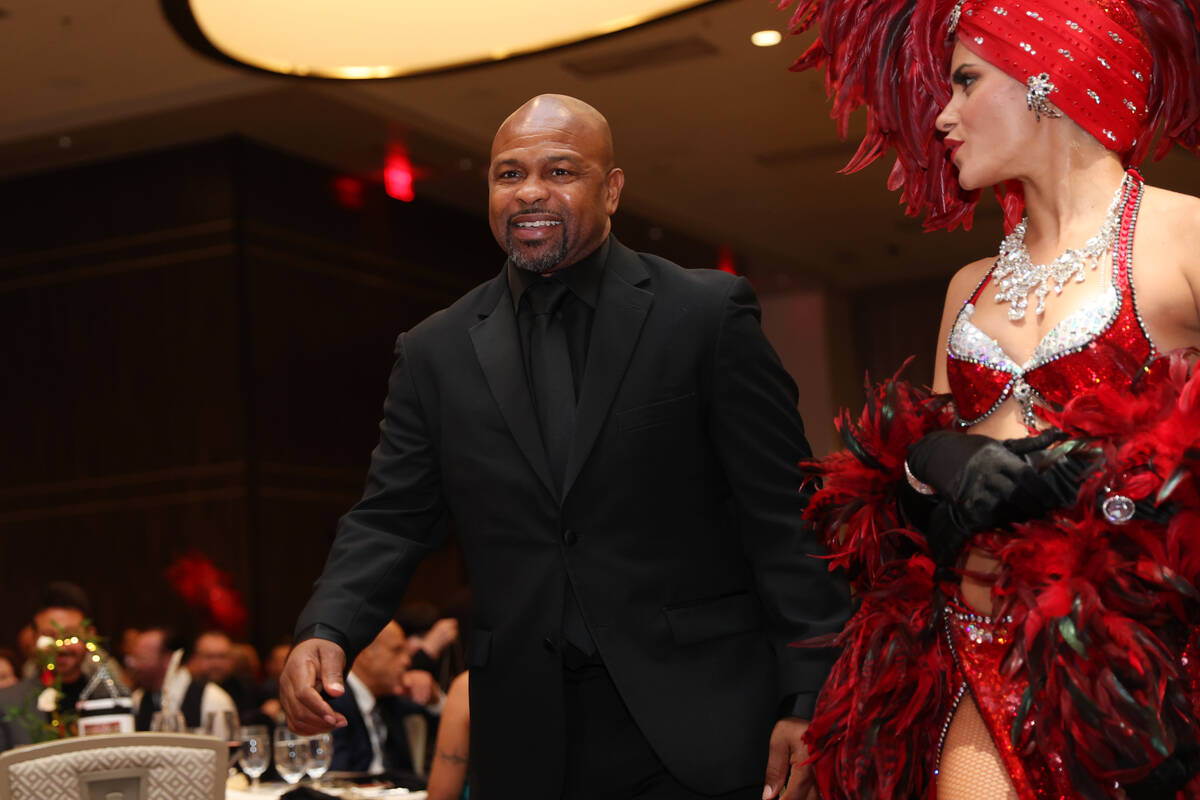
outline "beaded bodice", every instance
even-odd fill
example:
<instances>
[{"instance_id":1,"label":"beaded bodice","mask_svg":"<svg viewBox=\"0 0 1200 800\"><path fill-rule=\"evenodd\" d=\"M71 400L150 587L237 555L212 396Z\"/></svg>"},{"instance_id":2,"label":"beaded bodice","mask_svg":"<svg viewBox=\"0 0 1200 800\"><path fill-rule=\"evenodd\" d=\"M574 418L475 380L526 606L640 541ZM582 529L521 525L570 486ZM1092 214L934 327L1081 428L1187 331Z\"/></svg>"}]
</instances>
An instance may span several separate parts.
<instances>
[{"instance_id":1,"label":"beaded bodice","mask_svg":"<svg viewBox=\"0 0 1200 800\"><path fill-rule=\"evenodd\" d=\"M1020 365L1007 354L999 343L972 323L976 303L991 278L990 270L957 315L947 343L947 377L961 426L974 425L992 414L1011 395L1021 403L1023 422L1032 429L1036 421L1032 406L1039 401L1062 405L1083 388L1114 381L1129 382L1132 368L1146 367L1156 351L1138 313L1130 273L1134 225L1144 189L1139 175L1134 178L1124 199L1120 232L1114 251L1111 281L1104 291L1057 324L1037 346L1028 361Z\"/></svg>"}]
</instances>

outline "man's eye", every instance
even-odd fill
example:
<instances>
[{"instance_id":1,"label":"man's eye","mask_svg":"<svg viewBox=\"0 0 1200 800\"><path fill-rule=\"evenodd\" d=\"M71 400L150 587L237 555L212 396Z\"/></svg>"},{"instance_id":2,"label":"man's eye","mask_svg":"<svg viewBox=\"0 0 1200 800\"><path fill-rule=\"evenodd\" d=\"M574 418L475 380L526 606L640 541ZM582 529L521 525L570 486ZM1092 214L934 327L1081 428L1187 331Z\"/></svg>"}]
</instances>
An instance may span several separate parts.
<instances>
[{"instance_id":1,"label":"man's eye","mask_svg":"<svg viewBox=\"0 0 1200 800\"><path fill-rule=\"evenodd\" d=\"M509 180L517 178L519 173L515 170L507 170L497 175L498 179Z\"/></svg>"},{"instance_id":2,"label":"man's eye","mask_svg":"<svg viewBox=\"0 0 1200 800\"><path fill-rule=\"evenodd\" d=\"M559 167L552 170L552 175L558 177L570 175L572 174L570 170L565 168Z\"/></svg>"}]
</instances>

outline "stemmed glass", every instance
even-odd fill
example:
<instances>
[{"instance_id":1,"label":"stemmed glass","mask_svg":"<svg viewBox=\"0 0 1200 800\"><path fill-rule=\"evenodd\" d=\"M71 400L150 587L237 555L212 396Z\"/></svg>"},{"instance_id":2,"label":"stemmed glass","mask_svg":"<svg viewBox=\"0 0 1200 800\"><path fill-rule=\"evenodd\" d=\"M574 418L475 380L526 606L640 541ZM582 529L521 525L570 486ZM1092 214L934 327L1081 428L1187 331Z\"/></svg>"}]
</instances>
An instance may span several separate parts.
<instances>
[{"instance_id":1,"label":"stemmed glass","mask_svg":"<svg viewBox=\"0 0 1200 800\"><path fill-rule=\"evenodd\" d=\"M152 716L150 724L150 731L154 732L173 733L187 733L186 721L183 714L177 711L167 711L155 711Z\"/></svg>"},{"instance_id":2,"label":"stemmed glass","mask_svg":"<svg viewBox=\"0 0 1200 800\"><path fill-rule=\"evenodd\" d=\"M251 786L252 790L259 785L259 779L269 766L268 737L267 727L263 725L242 726L240 733L241 744L238 761L244 773L251 778Z\"/></svg>"},{"instance_id":3,"label":"stemmed glass","mask_svg":"<svg viewBox=\"0 0 1200 800\"><path fill-rule=\"evenodd\" d=\"M228 750L228 765L231 771L241 749L241 741L239 737L239 721L236 712L228 710L224 711L211 711L204 714L202 728L201 730L203 734L220 738L226 742Z\"/></svg>"},{"instance_id":4,"label":"stemmed glass","mask_svg":"<svg viewBox=\"0 0 1200 800\"><path fill-rule=\"evenodd\" d=\"M333 751L332 735L327 732L310 737L309 744L310 753L307 768L307 774L314 781L320 778L329 768L331 762Z\"/></svg>"},{"instance_id":5,"label":"stemmed glass","mask_svg":"<svg viewBox=\"0 0 1200 800\"><path fill-rule=\"evenodd\" d=\"M289 784L295 784L305 775L308 765L310 751L309 742L309 737L299 735L287 728L280 726L274 730L274 756L276 772Z\"/></svg>"}]
</instances>

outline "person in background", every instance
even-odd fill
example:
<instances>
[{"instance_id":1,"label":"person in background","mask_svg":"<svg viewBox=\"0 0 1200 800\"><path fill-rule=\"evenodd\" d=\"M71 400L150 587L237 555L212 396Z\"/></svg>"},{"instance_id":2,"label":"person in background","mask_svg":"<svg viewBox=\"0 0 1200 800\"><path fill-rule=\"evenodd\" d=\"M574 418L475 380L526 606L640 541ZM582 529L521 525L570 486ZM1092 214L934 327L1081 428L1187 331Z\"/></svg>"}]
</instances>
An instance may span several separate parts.
<instances>
[{"instance_id":1,"label":"person in background","mask_svg":"<svg viewBox=\"0 0 1200 800\"><path fill-rule=\"evenodd\" d=\"M0 649L0 689L14 685L20 681L20 659L14 651L7 649Z\"/></svg>"},{"instance_id":2,"label":"person in background","mask_svg":"<svg viewBox=\"0 0 1200 800\"><path fill-rule=\"evenodd\" d=\"M227 634L218 630L210 630L202 633L195 640L188 667L194 677L200 678L218 686L230 696L237 707L240 717L249 724L250 718L258 713L261 704L257 685L253 677L239 672L236 668L236 652L238 647Z\"/></svg>"},{"instance_id":3,"label":"person in background","mask_svg":"<svg viewBox=\"0 0 1200 800\"><path fill-rule=\"evenodd\" d=\"M47 585L32 616L31 624L36 641L81 639L93 632L88 621L90 606L87 596L78 585L65 581L55 581ZM2 721L3 712L13 709L31 708L33 701L45 688L36 674L0 691L0 751L29 742L29 731L14 721ZM80 640L66 643L58 648L54 660L56 677L61 681L61 692L57 704L58 710L73 709L87 682L87 677L84 673L85 643ZM48 713L36 711L46 719L50 718Z\"/></svg>"},{"instance_id":4,"label":"person in background","mask_svg":"<svg viewBox=\"0 0 1200 800\"><path fill-rule=\"evenodd\" d=\"M419 788L415 775L417 770L403 723L403 716L417 711L397 697L396 688L403 685L403 676L409 662L403 629L394 621L387 624L375 639L358 655L346 677L346 692L337 698L330 698L330 705L345 717L347 725L333 729L333 758L329 769L336 771L401 774L407 779L402 782L410 788Z\"/></svg>"},{"instance_id":5,"label":"person in background","mask_svg":"<svg viewBox=\"0 0 1200 800\"><path fill-rule=\"evenodd\" d=\"M181 711L188 728L199 728L208 712L238 711L234 701L220 686L201 675L194 676L184 665L187 654L187 640L168 627L152 627L142 631L135 640L132 649L126 657L127 669L140 687L133 692L136 730L149 730L154 711Z\"/></svg>"},{"instance_id":6,"label":"person in background","mask_svg":"<svg viewBox=\"0 0 1200 800\"><path fill-rule=\"evenodd\" d=\"M469 672L462 672L454 679L449 689L437 735L434 755L427 788L429 800L459 800L467 796L467 786L470 743Z\"/></svg>"},{"instance_id":7,"label":"person in background","mask_svg":"<svg viewBox=\"0 0 1200 800\"><path fill-rule=\"evenodd\" d=\"M259 696L261 700L260 711L270 719L275 720L283 718L283 710L278 698L279 694L279 676L282 672L288 655L291 649L290 641L284 641L275 645L268 651L267 656L263 663L263 679L259 686Z\"/></svg>"},{"instance_id":8,"label":"person in background","mask_svg":"<svg viewBox=\"0 0 1200 800\"><path fill-rule=\"evenodd\" d=\"M20 678L29 678L37 676L38 669L36 655L36 646L37 634L32 622L23 625L17 635L17 648L21 659Z\"/></svg>"}]
</instances>

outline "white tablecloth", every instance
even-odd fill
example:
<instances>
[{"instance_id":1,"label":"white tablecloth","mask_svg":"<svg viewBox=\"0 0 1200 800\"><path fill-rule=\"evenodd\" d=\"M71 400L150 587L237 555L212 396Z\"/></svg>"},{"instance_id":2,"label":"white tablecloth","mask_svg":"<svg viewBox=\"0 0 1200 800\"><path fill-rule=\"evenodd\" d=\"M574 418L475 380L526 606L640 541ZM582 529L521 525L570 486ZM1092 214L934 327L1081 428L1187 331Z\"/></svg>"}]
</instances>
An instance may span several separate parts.
<instances>
[{"instance_id":1,"label":"white tablecloth","mask_svg":"<svg viewBox=\"0 0 1200 800\"><path fill-rule=\"evenodd\" d=\"M426 800L427 795L426 791L384 790L358 788L350 790L348 794L341 794L339 790L328 789L319 785L314 788L322 791L352 800ZM226 789L226 800L269 800L277 798L293 787L280 783L263 783L256 790L244 789Z\"/></svg>"}]
</instances>

